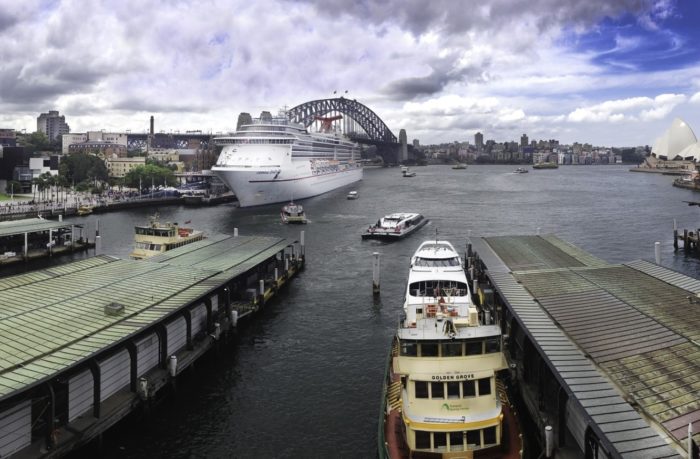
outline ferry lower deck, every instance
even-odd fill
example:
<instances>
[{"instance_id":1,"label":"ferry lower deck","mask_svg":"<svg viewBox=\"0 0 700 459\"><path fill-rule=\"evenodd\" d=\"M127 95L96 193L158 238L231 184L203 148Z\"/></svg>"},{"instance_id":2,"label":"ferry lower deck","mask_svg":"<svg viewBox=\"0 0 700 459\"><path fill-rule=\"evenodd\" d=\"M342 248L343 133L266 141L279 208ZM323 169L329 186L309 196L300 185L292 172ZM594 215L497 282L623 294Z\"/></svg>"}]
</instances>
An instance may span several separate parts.
<instances>
[{"instance_id":1,"label":"ferry lower deck","mask_svg":"<svg viewBox=\"0 0 700 459\"><path fill-rule=\"evenodd\" d=\"M649 262L640 260L622 264L609 264L554 236L471 237L467 252L470 277L479 284L479 297L501 320L502 332L506 335L512 378L517 384L527 412L534 422L535 435L543 451L548 438L556 457L620 457L643 458L687 457L689 423L696 443L700 436L700 281Z\"/></svg>"},{"instance_id":2,"label":"ferry lower deck","mask_svg":"<svg viewBox=\"0 0 700 459\"><path fill-rule=\"evenodd\" d=\"M0 279L0 457L58 457L87 442L151 399L235 326L240 319L259 309L304 266L303 232L302 244L272 237L216 236L175 249L145 261L125 260L103 255L42 270Z\"/></svg>"}]
</instances>

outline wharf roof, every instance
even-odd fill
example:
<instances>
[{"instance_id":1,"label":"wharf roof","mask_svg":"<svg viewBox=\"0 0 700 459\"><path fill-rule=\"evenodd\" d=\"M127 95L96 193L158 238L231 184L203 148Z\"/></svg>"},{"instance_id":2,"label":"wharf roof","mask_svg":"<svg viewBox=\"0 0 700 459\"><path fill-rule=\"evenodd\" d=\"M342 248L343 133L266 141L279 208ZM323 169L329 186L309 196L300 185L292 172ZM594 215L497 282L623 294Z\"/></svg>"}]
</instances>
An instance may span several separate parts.
<instances>
[{"instance_id":1,"label":"wharf roof","mask_svg":"<svg viewBox=\"0 0 700 459\"><path fill-rule=\"evenodd\" d=\"M0 238L19 234L39 232L48 231L53 229L66 228L73 226L79 227L82 226L74 223L61 222L57 221L47 220L39 218L33 218L31 219L24 219L0 222Z\"/></svg>"},{"instance_id":2,"label":"wharf roof","mask_svg":"<svg viewBox=\"0 0 700 459\"><path fill-rule=\"evenodd\" d=\"M472 239L472 246L486 266L489 277L570 397L575 398L601 433L620 454L635 457L668 457L676 454L663 437L651 429L645 418L659 431L680 442L687 437L687 425L692 422L696 441L700 440L700 356L700 315L696 313L700 304L700 281L642 260L624 264L609 264L551 235L547 236L510 236Z\"/></svg>"},{"instance_id":3,"label":"wharf roof","mask_svg":"<svg viewBox=\"0 0 700 459\"><path fill-rule=\"evenodd\" d=\"M279 238L214 236L173 250L147 261L125 260L103 255L41 270L0 279L0 400L48 379L141 332L185 306L200 300L210 292L283 250L291 243ZM104 308L113 302L125 306L125 311L118 315L107 315Z\"/></svg>"}]
</instances>

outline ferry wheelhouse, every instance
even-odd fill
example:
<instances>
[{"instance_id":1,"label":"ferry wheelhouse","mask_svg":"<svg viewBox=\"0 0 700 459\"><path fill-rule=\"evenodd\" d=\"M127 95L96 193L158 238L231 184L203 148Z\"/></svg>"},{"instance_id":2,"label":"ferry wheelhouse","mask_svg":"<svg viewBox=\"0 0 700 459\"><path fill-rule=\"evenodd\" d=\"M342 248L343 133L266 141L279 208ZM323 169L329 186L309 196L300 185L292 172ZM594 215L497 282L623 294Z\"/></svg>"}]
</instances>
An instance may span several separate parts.
<instances>
[{"instance_id":1,"label":"ferry wheelhouse","mask_svg":"<svg viewBox=\"0 0 700 459\"><path fill-rule=\"evenodd\" d=\"M204 235L202 231L198 231L190 228L179 227L177 223L172 223L168 222L163 224L159 222L157 214L151 217L148 225L140 226L135 226L134 249L130 254L130 258L135 259L143 259L158 255L162 253L203 239Z\"/></svg>"},{"instance_id":2,"label":"ferry wheelhouse","mask_svg":"<svg viewBox=\"0 0 700 459\"><path fill-rule=\"evenodd\" d=\"M392 344L386 378L379 438L379 456L383 458L471 458L522 457L522 448L518 427L503 383L498 375L508 367L503 351L500 327L474 305L460 257L448 241L428 241L422 243L412 258L402 317Z\"/></svg>"}]
</instances>

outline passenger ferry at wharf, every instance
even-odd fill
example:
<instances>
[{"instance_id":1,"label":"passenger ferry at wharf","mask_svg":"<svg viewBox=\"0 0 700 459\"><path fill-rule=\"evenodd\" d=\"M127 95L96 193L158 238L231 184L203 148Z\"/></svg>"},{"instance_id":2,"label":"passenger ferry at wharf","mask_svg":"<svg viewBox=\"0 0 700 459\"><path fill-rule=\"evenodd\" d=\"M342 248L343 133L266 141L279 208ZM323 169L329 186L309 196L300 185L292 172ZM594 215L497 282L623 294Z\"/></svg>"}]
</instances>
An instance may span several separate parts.
<instances>
[{"instance_id":1,"label":"passenger ferry at wharf","mask_svg":"<svg viewBox=\"0 0 700 459\"><path fill-rule=\"evenodd\" d=\"M303 125L291 122L282 110L275 118L268 112L264 112L250 124L242 125L232 136L215 138L215 142L224 147L212 171L233 191L242 207L254 206L288 201L293 196L296 200L312 197L361 180L363 173L358 146L338 133L332 132L309 133Z\"/></svg>"},{"instance_id":2,"label":"passenger ferry at wharf","mask_svg":"<svg viewBox=\"0 0 700 459\"><path fill-rule=\"evenodd\" d=\"M507 362L503 352L500 326L492 323L491 317L472 303L468 284L461 258L449 242L434 240L422 243L412 258L402 316L388 358L378 436L379 458L403 459L414 458L522 458L522 443L519 428L501 374L507 373Z\"/></svg>"}]
</instances>

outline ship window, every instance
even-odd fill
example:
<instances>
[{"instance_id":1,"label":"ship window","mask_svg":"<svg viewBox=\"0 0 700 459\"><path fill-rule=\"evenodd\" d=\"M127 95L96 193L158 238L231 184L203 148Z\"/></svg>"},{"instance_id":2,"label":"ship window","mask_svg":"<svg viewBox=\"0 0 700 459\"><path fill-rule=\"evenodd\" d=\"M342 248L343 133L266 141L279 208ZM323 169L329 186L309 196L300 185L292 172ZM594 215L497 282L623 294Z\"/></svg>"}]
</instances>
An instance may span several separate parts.
<instances>
[{"instance_id":1,"label":"ship window","mask_svg":"<svg viewBox=\"0 0 700 459\"><path fill-rule=\"evenodd\" d=\"M425 342L421 344L421 357L438 357L438 342Z\"/></svg>"},{"instance_id":2,"label":"ship window","mask_svg":"<svg viewBox=\"0 0 700 459\"><path fill-rule=\"evenodd\" d=\"M415 342L406 342L402 341L401 344L401 355L404 356L417 356L417 343Z\"/></svg>"},{"instance_id":3,"label":"ship window","mask_svg":"<svg viewBox=\"0 0 700 459\"><path fill-rule=\"evenodd\" d=\"M430 432L422 431L415 431L416 449L431 449L431 436Z\"/></svg>"},{"instance_id":4,"label":"ship window","mask_svg":"<svg viewBox=\"0 0 700 459\"><path fill-rule=\"evenodd\" d=\"M480 340L471 340L473 341L468 341L465 343L466 347L466 355L477 355L482 354L482 341Z\"/></svg>"},{"instance_id":5,"label":"ship window","mask_svg":"<svg viewBox=\"0 0 700 459\"><path fill-rule=\"evenodd\" d=\"M490 353L495 353L500 352L500 339L497 337L493 337L495 338L490 338L486 339L485 344L485 350L487 354Z\"/></svg>"},{"instance_id":6,"label":"ship window","mask_svg":"<svg viewBox=\"0 0 700 459\"><path fill-rule=\"evenodd\" d=\"M418 398L429 398L428 389L428 383L425 381L416 381L414 382L415 392L415 397Z\"/></svg>"},{"instance_id":7,"label":"ship window","mask_svg":"<svg viewBox=\"0 0 700 459\"><path fill-rule=\"evenodd\" d=\"M450 432L449 435L450 447L450 451L464 451L463 438L463 431L458 432Z\"/></svg>"},{"instance_id":8,"label":"ship window","mask_svg":"<svg viewBox=\"0 0 700 459\"><path fill-rule=\"evenodd\" d=\"M433 432L434 449L446 449L447 445L447 436L445 432Z\"/></svg>"},{"instance_id":9,"label":"ship window","mask_svg":"<svg viewBox=\"0 0 700 459\"><path fill-rule=\"evenodd\" d=\"M436 399L444 399L444 383L442 382L432 382L431 385L431 398Z\"/></svg>"},{"instance_id":10,"label":"ship window","mask_svg":"<svg viewBox=\"0 0 700 459\"><path fill-rule=\"evenodd\" d=\"M462 356L462 342L446 342L442 344L442 357Z\"/></svg>"},{"instance_id":11,"label":"ship window","mask_svg":"<svg viewBox=\"0 0 700 459\"><path fill-rule=\"evenodd\" d=\"M478 380L479 396L487 395L491 393L491 378L482 378Z\"/></svg>"},{"instance_id":12,"label":"ship window","mask_svg":"<svg viewBox=\"0 0 700 459\"><path fill-rule=\"evenodd\" d=\"M470 430L472 431L467 431L467 444L470 446L476 446L480 447L481 445L481 438L480 431L478 430Z\"/></svg>"},{"instance_id":13,"label":"ship window","mask_svg":"<svg viewBox=\"0 0 700 459\"><path fill-rule=\"evenodd\" d=\"M484 443L485 445L489 445L496 444L497 440L496 439L496 427L494 426L495 427L490 427L483 429L483 437Z\"/></svg>"},{"instance_id":14,"label":"ship window","mask_svg":"<svg viewBox=\"0 0 700 459\"><path fill-rule=\"evenodd\" d=\"M476 396L474 380L464 380L466 381L462 381L462 384L463 398Z\"/></svg>"},{"instance_id":15,"label":"ship window","mask_svg":"<svg viewBox=\"0 0 700 459\"><path fill-rule=\"evenodd\" d=\"M447 390L448 398L453 399L451 398L456 398L456 399L460 398L460 383L458 382L448 382L447 385Z\"/></svg>"}]
</instances>

